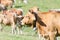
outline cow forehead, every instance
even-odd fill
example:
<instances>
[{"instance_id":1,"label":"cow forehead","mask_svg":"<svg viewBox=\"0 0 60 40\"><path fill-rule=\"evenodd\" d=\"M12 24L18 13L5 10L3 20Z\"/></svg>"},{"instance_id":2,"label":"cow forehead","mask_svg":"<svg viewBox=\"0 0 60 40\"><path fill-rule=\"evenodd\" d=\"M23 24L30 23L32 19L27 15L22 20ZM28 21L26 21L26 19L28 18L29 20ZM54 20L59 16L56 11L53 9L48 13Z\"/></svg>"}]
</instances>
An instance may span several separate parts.
<instances>
[{"instance_id":1,"label":"cow forehead","mask_svg":"<svg viewBox=\"0 0 60 40\"><path fill-rule=\"evenodd\" d=\"M34 17L34 15L32 14L28 14L24 17Z\"/></svg>"}]
</instances>

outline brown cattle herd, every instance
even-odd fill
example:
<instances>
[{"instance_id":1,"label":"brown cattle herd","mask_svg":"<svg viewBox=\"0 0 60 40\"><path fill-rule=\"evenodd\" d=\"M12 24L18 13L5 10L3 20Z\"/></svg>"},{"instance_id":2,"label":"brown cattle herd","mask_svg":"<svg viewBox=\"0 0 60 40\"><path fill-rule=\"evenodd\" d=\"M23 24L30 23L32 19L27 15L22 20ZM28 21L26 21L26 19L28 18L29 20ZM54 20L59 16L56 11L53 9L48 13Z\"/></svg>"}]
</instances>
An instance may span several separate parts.
<instances>
[{"instance_id":1,"label":"brown cattle herd","mask_svg":"<svg viewBox=\"0 0 60 40\"><path fill-rule=\"evenodd\" d=\"M4 25L11 25L11 32L12 34L16 34L17 33L16 30L18 31L18 34L22 34L22 32L21 28L23 25L27 25L32 26L30 27L34 30L37 30L38 36L39 34L39 40L42 36L43 40L56 40L56 37L60 35L60 9L50 9L49 11L45 12L41 12L38 7L34 6L35 7L30 8L26 14L26 15L23 16L23 10L21 8L15 9L17 8L12 8L9 10L8 10L5 8L9 6L10 7L14 6L13 5L14 0L0 0L0 10L2 10L0 13L0 31L3 31L4 30L2 26L2 22Z\"/></svg>"}]
</instances>

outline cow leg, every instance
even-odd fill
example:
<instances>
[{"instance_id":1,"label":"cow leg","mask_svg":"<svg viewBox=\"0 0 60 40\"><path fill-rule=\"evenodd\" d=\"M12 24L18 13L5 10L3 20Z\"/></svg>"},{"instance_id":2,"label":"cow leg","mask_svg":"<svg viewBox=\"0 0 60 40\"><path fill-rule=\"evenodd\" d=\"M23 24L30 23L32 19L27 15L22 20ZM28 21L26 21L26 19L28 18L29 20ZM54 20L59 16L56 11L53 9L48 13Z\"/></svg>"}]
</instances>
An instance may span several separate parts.
<instances>
[{"instance_id":1,"label":"cow leg","mask_svg":"<svg viewBox=\"0 0 60 40\"><path fill-rule=\"evenodd\" d=\"M50 40L49 37L49 35L42 36L44 37L44 40Z\"/></svg>"},{"instance_id":2,"label":"cow leg","mask_svg":"<svg viewBox=\"0 0 60 40\"><path fill-rule=\"evenodd\" d=\"M20 27L17 27L18 34L20 34Z\"/></svg>"},{"instance_id":3,"label":"cow leg","mask_svg":"<svg viewBox=\"0 0 60 40\"><path fill-rule=\"evenodd\" d=\"M0 25L0 31L4 30L3 29L1 22Z\"/></svg>"},{"instance_id":4,"label":"cow leg","mask_svg":"<svg viewBox=\"0 0 60 40\"><path fill-rule=\"evenodd\" d=\"M12 27L12 34L14 34L14 29Z\"/></svg>"},{"instance_id":5,"label":"cow leg","mask_svg":"<svg viewBox=\"0 0 60 40\"><path fill-rule=\"evenodd\" d=\"M17 27L18 33L19 35L21 33L22 35L22 32L21 27Z\"/></svg>"},{"instance_id":6,"label":"cow leg","mask_svg":"<svg viewBox=\"0 0 60 40\"><path fill-rule=\"evenodd\" d=\"M12 27L12 34L14 34L15 33L16 35L16 26L14 24Z\"/></svg>"},{"instance_id":7,"label":"cow leg","mask_svg":"<svg viewBox=\"0 0 60 40\"><path fill-rule=\"evenodd\" d=\"M16 28L12 28L12 34L14 34L15 33L16 35Z\"/></svg>"},{"instance_id":8,"label":"cow leg","mask_svg":"<svg viewBox=\"0 0 60 40\"><path fill-rule=\"evenodd\" d=\"M42 34L37 34L39 35L39 39L44 40L48 40L41 35Z\"/></svg>"},{"instance_id":9,"label":"cow leg","mask_svg":"<svg viewBox=\"0 0 60 40\"><path fill-rule=\"evenodd\" d=\"M49 40L49 36L47 34L46 37L39 33L41 32L38 30L39 39L44 40Z\"/></svg>"},{"instance_id":10,"label":"cow leg","mask_svg":"<svg viewBox=\"0 0 60 40\"><path fill-rule=\"evenodd\" d=\"M20 33L22 34L22 29L20 29Z\"/></svg>"},{"instance_id":11,"label":"cow leg","mask_svg":"<svg viewBox=\"0 0 60 40\"><path fill-rule=\"evenodd\" d=\"M17 28L18 34L20 34L20 32L18 31L20 31L18 26Z\"/></svg>"},{"instance_id":12,"label":"cow leg","mask_svg":"<svg viewBox=\"0 0 60 40\"><path fill-rule=\"evenodd\" d=\"M38 31L38 36L40 37L38 38L42 40L43 39L41 35L39 29Z\"/></svg>"},{"instance_id":13,"label":"cow leg","mask_svg":"<svg viewBox=\"0 0 60 40\"><path fill-rule=\"evenodd\" d=\"M49 36L50 40L56 40L56 37L55 32L54 34L53 32L49 34Z\"/></svg>"}]
</instances>

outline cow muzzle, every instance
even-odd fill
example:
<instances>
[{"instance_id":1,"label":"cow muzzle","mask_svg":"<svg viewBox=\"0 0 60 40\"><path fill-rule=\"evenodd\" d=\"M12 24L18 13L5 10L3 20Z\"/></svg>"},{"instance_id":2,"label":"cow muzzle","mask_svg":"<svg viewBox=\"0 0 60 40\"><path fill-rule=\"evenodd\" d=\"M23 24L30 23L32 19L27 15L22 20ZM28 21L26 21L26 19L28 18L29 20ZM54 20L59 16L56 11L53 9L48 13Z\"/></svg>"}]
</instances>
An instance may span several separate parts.
<instances>
[{"instance_id":1,"label":"cow muzzle","mask_svg":"<svg viewBox=\"0 0 60 40\"><path fill-rule=\"evenodd\" d=\"M21 25L25 25L24 24L21 20Z\"/></svg>"}]
</instances>

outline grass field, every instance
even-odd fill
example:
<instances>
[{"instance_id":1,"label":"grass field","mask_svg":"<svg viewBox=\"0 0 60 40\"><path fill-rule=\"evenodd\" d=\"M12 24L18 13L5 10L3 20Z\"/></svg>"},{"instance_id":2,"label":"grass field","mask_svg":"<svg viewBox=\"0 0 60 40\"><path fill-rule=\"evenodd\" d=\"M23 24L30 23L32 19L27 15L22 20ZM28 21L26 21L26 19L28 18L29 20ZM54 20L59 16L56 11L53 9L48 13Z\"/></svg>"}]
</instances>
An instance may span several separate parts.
<instances>
[{"instance_id":1,"label":"grass field","mask_svg":"<svg viewBox=\"0 0 60 40\"><path fill-rule=\"evenodd\" d=\"M25 4L21 2L22 3L18 3L19 1L20 0L16 0L15 7L16 8L22 8L24 12L24 16L26 14L29 9L30 8L34 6L40 7L38 8L42 11L49 11L47 10L52 9L56 8L56 9L60 8L60 0L28 0L28 4ZM36 31L31 31L33 30L29 27L23 27L22 29L24 34L16 35L18 34L14 35L16 34L11 34L11 28L12 27L8 26L3 25L4 29L3 28L3 32L0 32L0 40L41 40L39 39L38 39L38 35L34 32ZM60 40L59 36L58 39L59 40Z\"/></svg>"}]
</instances>

